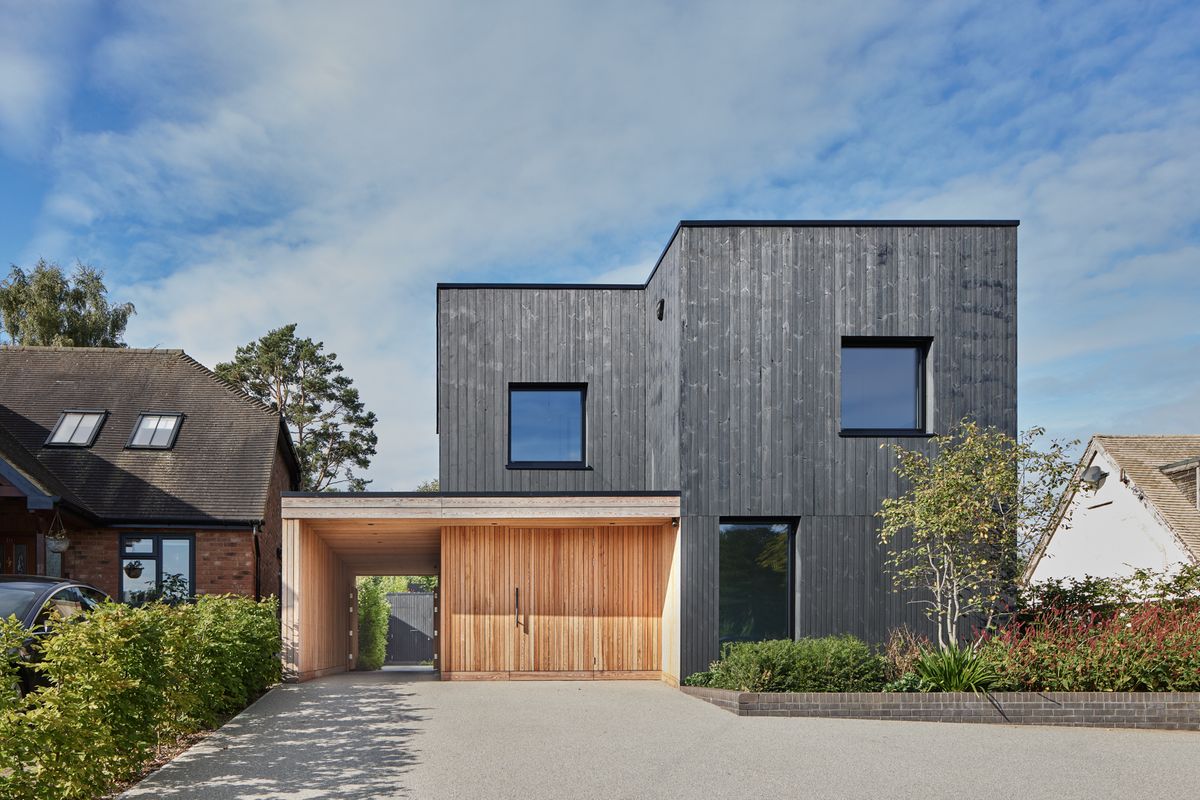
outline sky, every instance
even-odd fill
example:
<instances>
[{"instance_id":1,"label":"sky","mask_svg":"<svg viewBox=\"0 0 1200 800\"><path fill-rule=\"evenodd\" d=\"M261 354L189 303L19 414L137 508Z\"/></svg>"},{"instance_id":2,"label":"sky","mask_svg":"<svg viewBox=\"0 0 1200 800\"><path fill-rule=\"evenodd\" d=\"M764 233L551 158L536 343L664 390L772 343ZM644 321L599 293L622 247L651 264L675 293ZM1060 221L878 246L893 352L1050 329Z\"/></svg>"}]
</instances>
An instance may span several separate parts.
<instances>
[{"instance_id":1,"label":"sky","mask_svg":"<svg viewBox=\"0 0 1200 800\"><path fill-rule=\"evenodd\" d=\"M1052 434L1200 432L1200 4L1105 2L780 2L488 3L342 2L37 2L0 0L0 259L29 268L41 257L69 266L78 260L103 269L113 298L137 304L125 338L131 346L181 347L210 367L267 330L292 321L337 354L379 420L372 489L407 490L436 475L434 289L438 281L643 281L679 219L1019 218L1019 410L1021 427L1044 426Z\"/></svg>"}]
</instances>

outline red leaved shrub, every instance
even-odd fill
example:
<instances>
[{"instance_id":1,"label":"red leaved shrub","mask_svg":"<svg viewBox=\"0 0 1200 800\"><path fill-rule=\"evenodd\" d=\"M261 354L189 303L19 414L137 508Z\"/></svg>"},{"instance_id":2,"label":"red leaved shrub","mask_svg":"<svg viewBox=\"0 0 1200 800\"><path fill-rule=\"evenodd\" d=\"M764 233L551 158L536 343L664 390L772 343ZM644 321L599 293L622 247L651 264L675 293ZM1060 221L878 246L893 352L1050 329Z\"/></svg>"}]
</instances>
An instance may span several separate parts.
<instances>
[{"instance_id":1,"label":"red leaved shrub","mask_svg":"<svg viewBox=\"0 0 1200 800\"><path fill-rule=\"evenodd\" d=\"M1200 601L1164 603L1145 603L1104 610L1047 607L1002 628L982 642L983 651L1000 676L998 689L1047 691L1200 691Z\"/></svg>"}]
</instances>

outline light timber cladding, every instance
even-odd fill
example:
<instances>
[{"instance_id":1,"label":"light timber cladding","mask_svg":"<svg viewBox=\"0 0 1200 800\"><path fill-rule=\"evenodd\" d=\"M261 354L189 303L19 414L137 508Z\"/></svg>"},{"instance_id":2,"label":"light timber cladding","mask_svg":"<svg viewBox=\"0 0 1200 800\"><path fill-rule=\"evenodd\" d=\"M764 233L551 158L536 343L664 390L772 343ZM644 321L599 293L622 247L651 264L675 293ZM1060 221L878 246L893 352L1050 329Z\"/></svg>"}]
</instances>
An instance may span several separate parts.
<instances>
[{"instance_id":1,"label":"light timber cladding","mask_svg":"<svg viewBox=\"0 0 1200 800\"><path fill-rule=\"evenodd\" d=\"M842 337L927 337L930 341L926 366L926 432L944 433L965 416L1016 435L1017 228L1015 222L788 223L681 223L645 287L442 286L438 293L440 478L443 491L477 491L586 489L608 491L677 490L681 493L679 673L704 669L718 653L719 524L722 518L773 518L796 524L794 596L796 636L849 632L878 642L899 623L924 624L907 596L893 593L875 535L880 501L900 492L889 444L928 449L927 439L840 435L840 362ZM508 383L542 381L587 382L587 471L507 470L505 464Z\"/></svg>"},{"instance_id":2,"label":"light timber cladding","mask_svg":"<svg viewBox=\"0 0 1200 800\"><path fill-rule=\"evenodd\" d=\"M482 526L443 527L441 599L442 607L442 670L444 678L601 677L659 678L663 669L664 613L674 613L669 593L675 532L669 525L523 529Z\"/></svg>"}]
</instances>

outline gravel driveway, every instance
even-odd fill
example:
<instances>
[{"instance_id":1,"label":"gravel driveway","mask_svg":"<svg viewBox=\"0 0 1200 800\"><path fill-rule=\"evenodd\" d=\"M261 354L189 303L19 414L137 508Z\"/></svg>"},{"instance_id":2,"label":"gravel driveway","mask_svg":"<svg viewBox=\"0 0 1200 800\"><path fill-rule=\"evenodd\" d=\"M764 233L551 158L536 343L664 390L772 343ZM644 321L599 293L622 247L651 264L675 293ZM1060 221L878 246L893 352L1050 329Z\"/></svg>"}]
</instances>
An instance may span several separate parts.
<instances>
[{"instance_id":1,"label":"gravel driveway","mask_svg":"<svg viewBox=\"0 0 1200 800\"><path fill-rule=\"evenodd\" d=\"M403 671L341 675L275 689L222 729L122 796L130 798L257 798L391 798L495 800L506 798L871 798L1071 798L1191 796L1200 784L1200 734L1191 733L818 719L740 718L654 682L556 682L442 683Z\"/></svg>"}]
</instances>

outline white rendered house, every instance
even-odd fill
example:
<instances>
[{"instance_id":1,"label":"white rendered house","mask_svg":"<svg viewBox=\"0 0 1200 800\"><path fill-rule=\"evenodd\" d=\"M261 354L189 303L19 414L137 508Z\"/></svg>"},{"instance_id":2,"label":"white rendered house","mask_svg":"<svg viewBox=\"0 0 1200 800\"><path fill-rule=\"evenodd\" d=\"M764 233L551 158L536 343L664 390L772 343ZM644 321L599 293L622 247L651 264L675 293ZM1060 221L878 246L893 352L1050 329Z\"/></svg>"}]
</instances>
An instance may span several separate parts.
<instances>
[{"instance_id":1,"label":"white rendered house","mask_svg":"<svg viewBox=\"0 0 1200 800\"><path fill-rule=\"evenodd\" d=\"M1071 513L1060 518L1060 524L1036 546L1025 577L1031 583L1054 579L1128 576L1136 569L1162 570L1200 562L1200 490L1196 481L1200 473L1200 435L1152 436L1119 436L1094 435L1078 467L1079 488L1063 502Z\"/></svg>"}]
</instances>

